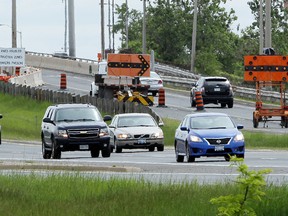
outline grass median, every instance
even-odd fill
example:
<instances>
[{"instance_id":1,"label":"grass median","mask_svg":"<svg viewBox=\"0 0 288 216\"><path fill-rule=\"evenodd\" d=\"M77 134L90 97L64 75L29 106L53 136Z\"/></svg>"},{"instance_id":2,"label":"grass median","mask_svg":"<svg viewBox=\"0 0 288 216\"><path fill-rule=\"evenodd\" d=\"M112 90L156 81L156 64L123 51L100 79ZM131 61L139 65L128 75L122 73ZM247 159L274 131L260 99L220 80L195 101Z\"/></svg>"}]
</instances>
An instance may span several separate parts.
<instances>
[{"instance_id":1,"label":"grass median","mask_svg":"<svg viewBox=\"0 0 288 216\"><path fill-rule=\"evenodd\" d=\"M232 183L221 183L210 185L202 185L195 182L178 184L171 182L163 184L152 183L142 180L125 179L113 178L108 181L103 179L99 173L99 177L89 178L78 175L53 174L45 177L31 174L33 175L18 175L0 176L0 196L1 202L0 215L23 216L37 215L46 216L51 215L64 216L68 215L72 216L86 215L113 215L117 216L138 215L144 216L159 215L208 215L216 215L218 208L210 203L210 199L216 197L240 193L239 188ZM288 211L287 201L288 197L288 186L277 187L273 186L267 186L264 190L266 195L261 202L255 202L252 207L258 215L285 215Z\"/></svg>"}]
</instances>

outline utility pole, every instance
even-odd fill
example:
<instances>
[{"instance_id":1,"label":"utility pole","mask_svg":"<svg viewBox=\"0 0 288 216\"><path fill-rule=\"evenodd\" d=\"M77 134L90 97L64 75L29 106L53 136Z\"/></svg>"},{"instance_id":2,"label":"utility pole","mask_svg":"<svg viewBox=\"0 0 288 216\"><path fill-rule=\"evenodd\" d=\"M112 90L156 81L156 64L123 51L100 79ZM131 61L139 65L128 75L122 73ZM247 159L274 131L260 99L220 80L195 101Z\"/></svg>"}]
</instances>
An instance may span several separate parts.
<instances>
[{"instance_id":1,"label":"utility pole","mask_svg":"<svg viewBox=\"0 0 288 216\"><path fill-rule=\"evenodd\" d=\"M17 24L16 17L16 0L12 0L12 26L11 24L12 28L12 48L17 48L17 26L16 22Z\"/></svg>"},{"instance_id":2,"label":"utility pole","mask_svg":"<svg viewBox=\"0 0 288 216\"><path fill-rule=\"evenodd\" d=\"M142 53L145 54L146 54L146 0L143 0L143 17L142 32Z\"/></svg>"},{"instance_id":3,"label":"utility pole","mask_svg":"<svg viewBox=\"0 0 288 216\"><path fill-rule=\"evenodd\" d=\"M115 14L114 9L114 0L112 0L112 40L113 42L112 43L113 51L111 52L115 53L115 41L114 26L114 12Z\"/></svg>"},{"instance_id":4,"label":"utility pole","mask_svg":"<svg viewBox=\"0 0 288 216\"><path fill-rule=\"evenodd\" d=\"M64 0L65 8L65 23L64 38L64 52L67 53L67 0Z\"/></svg>"},{"instance_id":5,"label":"utility pole","mask_svg":"<svg viewBox=\"0 0 288 216\"><path fill-rule=\"evenodd\" d=\"M128 4L128 0L126 0L126 13L125 22L125 26L126 40L126 49L128 49L128 45L129 41L128 39L129 37L128 32L129 34L128 29L128 25L129 13Z\"/></svg>"},{"instance_id":6,"label":"utility pole","mask_svg":"<svg viewBox=\"0 0 288 216\"><path fill-rule=\"evenodd\" d=\"M195 54L196 50L196 41L197 25L197 0L194 0L194 11L193 22L192 39L191 57L191 70L190 68L191 73L195 73L194 68L195 59L196 53Z\"/></svg>"},{"instance_id":7,"label":"utility pole","mask_svg":"<svg viewBox=\"0 0 288 216\"><path fill-rule=\"evenodd\" d=\"M265 7L265 16L266 14L265 19L265 48L271 48L272 44L271 35L271 0L266 0Z\"/></svg>"},{"instance_id":8,"label":"utility pole","mask_svg":"<svg viewBox=\"0 0 288 216\"><path fill-rule=\"evenodd\" d=\"M68 10L69 28L69 56L74 57L76 57L75 44L75 27L74 10L74 0L69 0L68 3Z\"/></svg>"},{"instance_id":9,"label":"utility pole","mask_svg":"<svg viewBox=\"0 0 288 216\"><path fill-rule=\"evenodd\" d=\"M102 59L105 59L105 44L104 29L104 0L101 0L101 49Z\"/></svg>"},{"instance_id":10,"label":"utility pole","mask_svg":"<svg viewBox=\"0 0 288 216\"><path fill-rule=\"evenodd\" d=\"M259 55L263 54L263 1L261 0L259 2L260 5L258 6L260 6L259 11Z\"/></svg>"},{"instance_id":11,"label":"utility pole","mask_svg":"<svg viewBox=\"0 0 288 216\"><path fill-rule=\"evenodd\" d=\"M110 0L108 0L108 26L109 40L109 53L111 50L111 18L110 20L111 14L111 7Z\"/></svg>"}]
</instances>

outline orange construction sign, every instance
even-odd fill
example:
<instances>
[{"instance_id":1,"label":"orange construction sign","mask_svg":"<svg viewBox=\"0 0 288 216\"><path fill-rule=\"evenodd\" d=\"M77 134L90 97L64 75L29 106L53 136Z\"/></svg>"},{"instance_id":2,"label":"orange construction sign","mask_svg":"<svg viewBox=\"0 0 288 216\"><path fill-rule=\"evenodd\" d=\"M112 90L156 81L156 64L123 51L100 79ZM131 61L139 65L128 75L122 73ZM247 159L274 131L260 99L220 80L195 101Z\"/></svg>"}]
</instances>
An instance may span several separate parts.
<instances>
[{"instance_id":1,"label":"orange construction sign","mask_svg":"<svg viewBox=\"0 0 288 216\"><path fill-rule=\"evenodd\" d=\"M113 54L109 53L107 58L108 74L110 76L132 76L130 77L140 76L149 77L150 75L150 55L144 54Z\"/></svg>"},{"instance_id":2,"label":"orange construction sign","mask_svg":"<svg viewBox=\"0 0 288 216\"><path fill-rule=\"evenodd\" d=\"M288 56L270 55L255 55L253 56L244 56L244 68L245 66L244 79L246 81L282 81L287 82L288 80Z\"/></svg>"}]
</instances>

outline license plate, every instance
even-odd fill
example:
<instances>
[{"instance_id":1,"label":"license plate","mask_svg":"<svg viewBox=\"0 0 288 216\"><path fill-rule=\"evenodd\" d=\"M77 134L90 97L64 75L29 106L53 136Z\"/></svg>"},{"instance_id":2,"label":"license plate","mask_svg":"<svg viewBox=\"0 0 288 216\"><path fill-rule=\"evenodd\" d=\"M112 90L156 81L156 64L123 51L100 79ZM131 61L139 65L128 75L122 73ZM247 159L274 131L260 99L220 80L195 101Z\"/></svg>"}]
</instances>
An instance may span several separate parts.
<instances>
[{"instance_id":1,"label":"license plate","mask_svg":"<svg viewBox=\"0 0 288 216\"><path fill-rule=\"evenodd\" d=\"M145 144L146 143L146 139L139 139L138 142L138 144Z\"/></svg>"},{"instance_id":2,"label":"license plate","mask_svg":"<svg viewBox=\"0 0 288 216\"><path fill-rule=\"evenodd\" d=\"M215 93L216 91L219 92L220 90L220 88L214 88Z\"/></svg>"},{"instance_id":3,"label":"license plate","mask_svg":"<svg viewBox=\"0 0 288 216\"><path fill-rule=\"evenodd\" d=\"M222 145L218 146L215 146L215 151L224 151L224 146Z\"/></svg>"},{"instance_id":4,"label":"license plate","mask_svg":"<svg viewBox=\"0 0 288 216\"><path fill-rule=\"evenodd\" d=\"M87 145L80 145L80 150L85 150L89 149L89 146Z\"/></svg>"}]
</instances>

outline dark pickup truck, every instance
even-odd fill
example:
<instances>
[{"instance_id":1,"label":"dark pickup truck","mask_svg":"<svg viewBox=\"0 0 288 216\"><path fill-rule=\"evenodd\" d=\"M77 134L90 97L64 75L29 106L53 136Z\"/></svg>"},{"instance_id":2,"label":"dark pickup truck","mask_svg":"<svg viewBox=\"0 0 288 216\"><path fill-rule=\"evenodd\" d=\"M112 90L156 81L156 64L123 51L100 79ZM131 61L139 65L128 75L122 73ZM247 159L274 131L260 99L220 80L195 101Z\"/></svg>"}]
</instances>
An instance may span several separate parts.
<instances>
[{"instance_id":1,"label":"dark pickup truck","mask_svg":"<svg viewBox=\"0 0 288 216\"><path fill-rule=\"evenodd\" d=\"M42 121L41 128L42 154L44 159L61 159L61 152L68 151L90 151L92 157L99 157L100 150L103 157L110 157L111 151L109 129L105 121L111 120L111 116L105 115L103 119L98 109L94 106L89 104L59 104L57 105L49 106L46 111Z\"/></svg>"}]
</instances>

